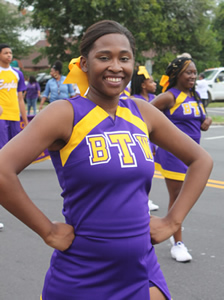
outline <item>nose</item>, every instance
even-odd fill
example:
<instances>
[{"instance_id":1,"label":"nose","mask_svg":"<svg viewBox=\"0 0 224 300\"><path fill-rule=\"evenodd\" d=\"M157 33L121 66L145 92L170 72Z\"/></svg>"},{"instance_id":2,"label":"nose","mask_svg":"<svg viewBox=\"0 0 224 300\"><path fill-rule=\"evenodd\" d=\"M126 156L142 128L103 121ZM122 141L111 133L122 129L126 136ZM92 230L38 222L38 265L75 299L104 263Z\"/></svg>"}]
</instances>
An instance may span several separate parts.
<instances>
[{"instance_id":1,"label":"nose","mask_svg":"<svg viewBox=\"0 0 224 300\"><path fill-rule=\"evenodd\" d=\"M113 59L108 67L108 71L109 70L115 73L121 72L123 69L121 63L119 59Z\"/></svg>"}]
</instances>

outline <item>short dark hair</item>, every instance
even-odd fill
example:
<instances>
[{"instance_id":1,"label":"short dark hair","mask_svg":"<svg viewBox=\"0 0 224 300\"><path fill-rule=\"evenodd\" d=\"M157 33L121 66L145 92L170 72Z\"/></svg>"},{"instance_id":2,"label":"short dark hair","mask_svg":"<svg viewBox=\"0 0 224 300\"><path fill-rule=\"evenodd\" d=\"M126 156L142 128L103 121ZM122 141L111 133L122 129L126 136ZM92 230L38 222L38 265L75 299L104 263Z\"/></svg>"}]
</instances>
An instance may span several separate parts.
<instances>
[{"instance_id":1,"label":"short dark hair","mask_svg":"<svg viewBox=\"0 0 224 300\"><path fill-rule=\"evenodd\" d=\"M193 59L188 57L181 56L174 59L168 66L166 70L166 75L170 76L169 77L169 84L166 90L168 90L176 85L179 75L180 75L184 72L191 62L192 62L195 64ZM197 102L198 102L200 98L198 94L195 90L195 86L193 86L193 88L191 90Z\"/></svg>"},{"instance_id":2,"label":"short dark hair","mask_svg":"<svg viewBox=\"0 0 224 300\"><path fill-rule=\"evenodd\" d=\"M131 32L126 28L117 22L116 21L108 20L102 20L90 26L85 33L82 38L80 46L80 52L82 56L88 57L88 55L93 46L94 42L99 38L105 35L110 34L116 33L121 34L126 36L129 41L133 54L134 56L135 54L135 40Z\"/></svg>"},{"instance_id":3,"label":"short dark hair","mask_svg":"<svg viewBox=\"0 0 224 300\"><path fill-rule=\"evenodd\" d=\"M35 76L31 75L29 78L29 81L31 84L36 82L36 80Z\"/></svg>"},{"instance_id":4,"label":"short dark hair","mask_svg":"<svg viewBox=\"0 0 224 300\"><path fill-rule=\"evenodd\" d=\"M4 43L1 43L0 46L0 51L1 53L2 49L6 48L10 48L11 49L9 45Z\"/></svg>"},{"instance_id":5,"label":"short dark hair","mask_svg":"<svg viewBox=\"0 0 224 300\"><path fill-rule=\"evenodd\" d=\"M200 73L199 76L200 77L204 79L205 77L204 73Z\"/></svg>"},{"instance_id":6,"label":"short dark hair","mask_svg":"<svg viewBox=\"0 0 224 300\"><path fill-rule=\"evenodd\" d=\"M61 75L62 71L62 66L63 66L61 61L58 60L57 62L56 60L52 66L52 68L59 72Z\"/></svg>"},{"instance_id":7,"label":"short dark hair","mask_svg":"<svg viewBox=\"0 0 224 300\"><path fill-rule=\"evenodd\" d=\"M192 58L182 56L174 59L168 66L166 70L166 75L170 76L169 77L169 85L167 88L167 90L175 86L177 82L178 76L187 68L190 63L191 62L195 63L194 62Z\"/></svg>"}]
</instances>

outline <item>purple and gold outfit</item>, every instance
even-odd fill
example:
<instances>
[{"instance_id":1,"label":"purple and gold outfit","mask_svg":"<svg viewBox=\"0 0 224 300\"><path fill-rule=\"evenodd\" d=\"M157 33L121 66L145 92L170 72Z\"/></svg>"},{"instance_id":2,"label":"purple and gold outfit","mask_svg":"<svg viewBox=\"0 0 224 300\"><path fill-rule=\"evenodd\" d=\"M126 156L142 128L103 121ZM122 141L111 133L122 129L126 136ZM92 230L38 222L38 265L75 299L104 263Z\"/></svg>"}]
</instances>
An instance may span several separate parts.
<instances>
[{"instance_id":1,"label":"purple and gold outfit","mask_svg":"<svg viewBox=\"0 0 224 300\"><path fill-rule=\"evenodd\" d=\"M63 213L68 224L74 226L75 238L69 249L63 252L55 250L52 256L51 264L46 276L42 296L42 300L88 300L92 299L103 300L150 300L149 289L150 284L154 284L163 292L167 299L171 299L165 280L160 268L150 237L148 205L148 196L154 171L154 161L149 142L147 127L134 101L130 99L120 100L114 120L101 108L88 99L79 96L68 100L72 105L74 110L74 125L70 140L60 151L51 151L50 153L62 190L62 196L64 200Z\"/></svg>"},{"instance_id":2,"label":"purple and gold outfit","mask_svg":"<svg viewBox=\"0 0 224 300\"><path fill-rule=\"evenodd\" d=\"M147 101L142 95L138 94L131 95L135 98L140 99L141 99L147 102L151 102L155 97L155 95L151 93L148 93L149 100ZM153 152L153 155L155 155L156 150L157 146L153 143L150 141L151 148Z\"/></svg>"},{"instance_id":3,"label":"purple and gold outfit","mask_svg":"<svg viewBox=\"0 0 224 300\"><path fill-rule=\"evenodd\" d=\"M167 90L172 93L176 100L175 105L171 108L163 111L167 118L182 131L189 136L195 141L199 144L200 143L201 131L200 127L202 123L205 119L206 115L202 102L198 103L194 97L190 97L185 93L175 88ZM169 152L159 147L157 147L155 158L155 166L156 170L160 171L165 178L183 181L187 170L187 166L181 161Z\"/></svg>"},{"instance_id":4,"label":"purple and gold outfit","mask_svg":"<svg viewBox=\"0 0 224 300\"><path fill-rule=\"evenodd\" d=\"M120 99L125 99L129 98L130 94L131 94L130 91L130 86L128 85L120 95Z\"/></svg>"},{"instance_id":5,"label":"purple and gold outfit","mask_svg":"<svg viewBox=\"0 0 224 300\"><path fill-rule=\"evenodd\" d=\"M155 97L155 95L151 93L148 93L149 100L148 101L142 96L138 94L131 95L134 97L137 98L144 100L148 102L151 102Z\"/></svg>"},{"instance_id":6,"label":"purple and gold outfit","mask_svg":"<svg viewBox=\"0 0 224 300\"><path fill-rule=\"evenodd\" d=\"M0 149L11 139L20 132L20 111L18 97L18 92L26 91L26 87L23 74L20 70L15 69L10 66L7 68L0 67L0 105L3 110L3 112L0 117Z\"/></svg>"}]
</instances>

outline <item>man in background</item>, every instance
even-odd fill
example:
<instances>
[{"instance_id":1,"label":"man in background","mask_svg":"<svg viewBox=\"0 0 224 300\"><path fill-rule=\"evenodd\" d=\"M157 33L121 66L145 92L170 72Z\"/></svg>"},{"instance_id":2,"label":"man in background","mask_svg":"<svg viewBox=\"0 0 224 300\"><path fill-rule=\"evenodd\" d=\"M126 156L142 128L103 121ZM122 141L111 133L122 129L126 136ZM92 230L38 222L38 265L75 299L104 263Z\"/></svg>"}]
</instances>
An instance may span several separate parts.
<instances>
[{"instance_id":1,"label":"man in background","mask_svg":"<svg viewBox=\"0 0 224 300\"><path fill-rule=\"evenodd\" d=\"M200 73L198 77L199 79L196 84L196 90L200 96L201 99L204 106L205 107L207 106L209 102L208 97L208 85L204 75L204 73Z\"/></svg>"},{"instance_id":2,"label":"man in background","mask_svg":"<svg viewBox=\"0 0 224 300\"><path fill-rule=\"evenodd\" d=\"M10 66L10 64L12 61L13 57L11 48L6 44L0 44L0 105L2 108L2 113L0 117L0 149L13 137L20 132L20 113L25 127L28 123L23 95L23 91L25 91L26 87L23 74L21 71Z\"/></svg>"}]
</instances>

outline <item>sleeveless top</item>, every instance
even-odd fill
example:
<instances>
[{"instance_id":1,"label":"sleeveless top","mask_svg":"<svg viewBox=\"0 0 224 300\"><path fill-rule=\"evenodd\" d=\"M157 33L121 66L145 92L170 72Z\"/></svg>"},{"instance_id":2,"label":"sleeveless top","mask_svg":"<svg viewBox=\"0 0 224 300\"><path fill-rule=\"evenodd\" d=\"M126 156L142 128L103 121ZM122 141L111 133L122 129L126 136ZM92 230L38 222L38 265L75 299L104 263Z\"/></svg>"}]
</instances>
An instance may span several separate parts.
<instances>
[{"instance_id":1,"label":"sleeveless top","mask_svg":"<svg viewBox=\"0 0 224 300\"><path fill-rule=\"evenodd\" d=\"M201 101L198 103L194 97L190 97L185 93L175 88L170 88L172 89L167 90L172 93L175 97L176 101L175 105L171 108L163 111L170 121L175 124L178 128L189 136L193 139L198 143L199 143L201 135L201 130L200 128L202 123L205 119L206 115L203 105Z\"/></svg>"},{"instance_id":2,"label":"sleeveless top","mask_svg":"<svg viewBox=\"0 0 224 300\"><path fill-rule=\"evenodd\" d=\"M60 185L63 191L61 195L64 199L63 213L67 223L74 226L76 235L83 235L103 237L126 237L140 235L149 232L148 196L154 171L154 161L148 137L147 127L134 101L130 99L124 100L120 99L114 120L101 108L88 99L79 96L67 100L72 104L74 111L74 126L69 142L59 151L50 151L51 158L55 168Z\"/></svg>"},{"instance_id":3,"label":"sleeveless top","mask_svg":"<svg viewBox=\"0 0 224 300\"><path fill-rule=\"evenodd\" d=\"M151 102L155 97L155 95L151 93L148 93L149 100L148 101L142 96L138 94L131 95L133 96L133 97L141 99L147 102Z\"/></svg>"}]
</instances>

